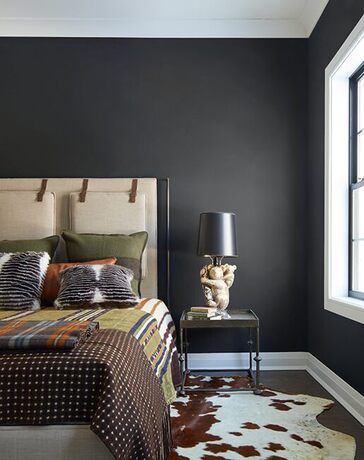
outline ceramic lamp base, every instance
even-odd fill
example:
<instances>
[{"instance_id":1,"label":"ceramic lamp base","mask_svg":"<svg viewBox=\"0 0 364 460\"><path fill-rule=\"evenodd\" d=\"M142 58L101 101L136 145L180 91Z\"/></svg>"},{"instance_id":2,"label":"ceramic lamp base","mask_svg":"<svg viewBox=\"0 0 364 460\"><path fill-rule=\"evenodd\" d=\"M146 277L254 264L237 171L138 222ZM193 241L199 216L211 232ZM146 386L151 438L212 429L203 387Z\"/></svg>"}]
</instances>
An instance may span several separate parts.
<instances>
[{"instance_id":1,"label":"ceramic lamp base","mask_svg":"<svg viewBox=\"0 0 364 460\"><path fill-rule=\"evenodd\" d=\"M203 267L200 272L200 279L204 294L205 300L205 305L209 307L216 307L220 312L224 312L227 308L229 304L229 289L232 285L234 281L234 273L237 267L234 265L225 264L221 265L210 264Z\"/></svg>"}]
</instances>

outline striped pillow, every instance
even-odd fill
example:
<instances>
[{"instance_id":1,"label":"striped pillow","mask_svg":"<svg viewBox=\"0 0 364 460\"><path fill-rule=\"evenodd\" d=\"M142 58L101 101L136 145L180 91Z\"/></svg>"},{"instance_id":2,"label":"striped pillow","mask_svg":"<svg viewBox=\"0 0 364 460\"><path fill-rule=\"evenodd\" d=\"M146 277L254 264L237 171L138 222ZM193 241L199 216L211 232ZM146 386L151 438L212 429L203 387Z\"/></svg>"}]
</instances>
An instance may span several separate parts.
<instances>
[{"instance_id":1,"label":"striped pillow","mask_svg":"<svg viewBox=\"0 0 364 460\"><path fill-rule=\"evenodd\" d=\"M57 298L54 303L56 309L73 308L80 308L84 307L89 308L96 307L105 308L109 307L116 308L126 306L126 307L138 304L140 300L134 293L131 287L131 282L133 278L133 272L125 267L114 265L77 265L66 269L60 274L60 289Z\"/></svg>"},{"instance_id":2,"label":"striped pillow","mask_svg":"<svg viewBox=\"0 0 364 460\"><path fill-rule=\"evenodd\" d=\"M50 258L48 252L21 252L19 253L0 253L0 309L22 310L27 309L38 310L40 307L40 300L43 284Z\"/></svg>"}]
</instances>

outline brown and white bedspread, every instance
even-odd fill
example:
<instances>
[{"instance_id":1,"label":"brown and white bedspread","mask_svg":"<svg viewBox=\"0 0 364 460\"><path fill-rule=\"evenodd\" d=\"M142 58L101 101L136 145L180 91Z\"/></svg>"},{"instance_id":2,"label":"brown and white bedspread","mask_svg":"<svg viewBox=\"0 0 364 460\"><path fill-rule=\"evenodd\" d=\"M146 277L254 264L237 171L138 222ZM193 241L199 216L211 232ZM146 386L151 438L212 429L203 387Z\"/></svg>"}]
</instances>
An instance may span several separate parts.
<instances>
[{"instance_id":1,"label":"brown and white bedspread","mask_svg":"<svg viewBox=\"0 0 364 460\"><path fill-rule=\"evenodd\" d=\"M75 310L59 311L49 308L34 312L0 311L0 320L5 322L18 317L35 320L96 320L102 329L93 337L76 349L68 352L13 352L0 355L0 425L39 425L88 423L117 459L167 459L171 443L168 406L175 398L175 386L178 382L178 370L177 353L174 340L174 324L166 306L156 299L143 299L140 305L132 309L91 310Z\"/></svg>"},{"instance_id":2,"label":"brown and white bedspread","mask_svg":"<svg viewBox=\"0 0 364 460\"><path fill-rule=\"evenodd\" d=\"M103 330L76 350L63 353L18 353L6 354L1 357L0 383L1 393L0 424L32 425L82 423L91 423L91 428L107 446L117 459L162 459L167 458L170 446L170 430L168 409L161 386L138 342L133 336L121 331Z\"/></svg>"}]
</instances>

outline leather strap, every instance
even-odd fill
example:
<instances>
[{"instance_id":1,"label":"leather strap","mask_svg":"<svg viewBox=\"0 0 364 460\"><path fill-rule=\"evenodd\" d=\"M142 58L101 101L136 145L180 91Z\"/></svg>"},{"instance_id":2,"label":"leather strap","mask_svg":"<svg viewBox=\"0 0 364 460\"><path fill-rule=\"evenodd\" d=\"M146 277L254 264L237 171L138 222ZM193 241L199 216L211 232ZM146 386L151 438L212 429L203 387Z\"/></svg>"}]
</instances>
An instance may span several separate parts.
<instances>
[{"instance_id":1,"label":"leather strap","mask_svg":"<svg viewBox=\"0 0 364 460\"><path fill-rule=\"evenodd\" d=\"M83 179L82 188L82 189L79 195L79 201L81 202L85 202L86 198L86 196L88 185L88 179Z\"/></svg>"},{"instance_id":2,"label":"leather strap","mask_svg":"<svg viewBox=\"0 0 364 460\"><path fill-rule=\"evenodd\" d=\"M129 202L131 203L135 203L136 197L137 195L138 179L133 179L132 181L132 185L129 197Z\"/></svg>"},{"instance_id":3,"label":"leather strap","mask_svg":"<svg viewBox=\"0 0 364 460\"><path fill-rule=\"evenodd\" d=\"M41 187L38 193L37 194L37 200L38 202L42 202L43 201L43 197L46 190L47 186L48 179L42 179L41 186Z\"/></svg>"}]
</instances>

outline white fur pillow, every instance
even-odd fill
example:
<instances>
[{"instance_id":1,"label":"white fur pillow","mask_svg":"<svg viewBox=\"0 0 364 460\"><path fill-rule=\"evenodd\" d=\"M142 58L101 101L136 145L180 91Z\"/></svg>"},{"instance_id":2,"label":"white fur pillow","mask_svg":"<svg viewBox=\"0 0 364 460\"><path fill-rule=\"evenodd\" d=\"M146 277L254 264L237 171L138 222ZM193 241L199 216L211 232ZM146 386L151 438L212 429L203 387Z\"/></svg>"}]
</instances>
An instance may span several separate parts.
<instances>
[{"instance_id":1,"label":"white fur pillow","mask_svg":"<svg viewBox=\"0 0 364 460\"><path fill-rule=\"evenodd\" d=\"M21 253L0 253L0 309L22 310L27 309L38 310L40 307L40 300L43 284L50 259L49 253L44 252L25 252Z\"/></svg>"}]
</instances>

